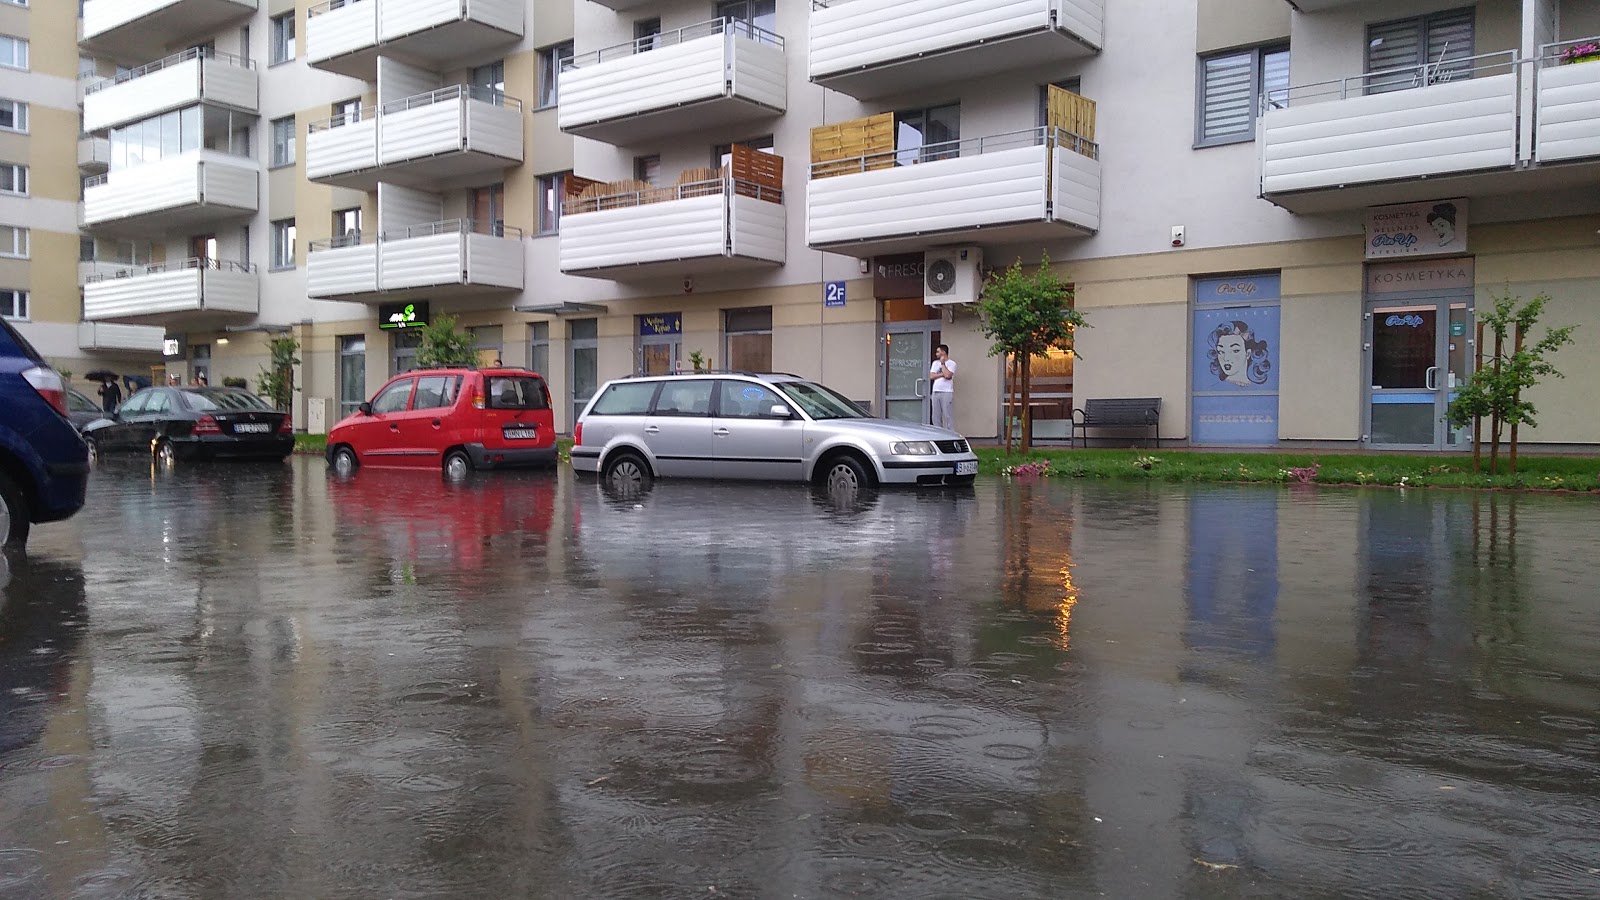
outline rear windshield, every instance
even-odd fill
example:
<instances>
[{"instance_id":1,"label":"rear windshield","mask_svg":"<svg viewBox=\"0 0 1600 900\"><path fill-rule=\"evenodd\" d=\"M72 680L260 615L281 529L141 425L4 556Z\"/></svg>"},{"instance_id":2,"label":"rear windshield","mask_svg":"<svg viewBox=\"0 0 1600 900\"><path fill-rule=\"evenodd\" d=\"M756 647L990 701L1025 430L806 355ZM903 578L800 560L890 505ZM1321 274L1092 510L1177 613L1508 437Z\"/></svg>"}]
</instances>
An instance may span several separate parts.
<instances>
[{"instance_id":1,"label":"rear windshield","mask_svg":"<svg viewBox=\"0 0 1600 900\"><path fill-rule=\"evenodd\" d=\"M254 394L236 390L184 391L189 407L197 411L226 411L233 410L272 411L271 407Z\"/></svg>"},{"instance_id":2,"label":"rear windshield","mask_svg":"<svg viewBox=\"0 0 1600 900\"><path fill-rule=\"evenodd\" d=\"M487 376L487 401L489 408L506 409L541 410L549 408L546 389L543 380L537 376L522 375L518 376Z\"/></svg>"},{"instance_id":3,"label":"rear windshield","mask_svg":"<svg viewBox=\"0 0 1600 900\"><path fill-rule=\"evenodd\" d=\"M29 342L7 322L0 320L0 328L5 334L27 358L34 362L40 362L42 358Z\"/></svg>"},{"instance_id":4,"label":"rear windshield","mask_svg":"<svg viewBox=\"0 0 1600 900\"><path fill-rule=\"evenodd\" d=\"M659 383L655 382L622 382L612 384L595 402L590 411L590 415L644 415L648 413Z\"/></svg>"}]
</instances>

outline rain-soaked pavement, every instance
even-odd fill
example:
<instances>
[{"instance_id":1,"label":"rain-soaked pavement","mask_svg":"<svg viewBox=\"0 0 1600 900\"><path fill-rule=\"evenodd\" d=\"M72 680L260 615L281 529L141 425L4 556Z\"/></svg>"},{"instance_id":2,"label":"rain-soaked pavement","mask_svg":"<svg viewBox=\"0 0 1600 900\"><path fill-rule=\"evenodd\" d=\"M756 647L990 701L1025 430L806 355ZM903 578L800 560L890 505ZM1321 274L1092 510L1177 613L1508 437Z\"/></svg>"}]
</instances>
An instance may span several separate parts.
<instances>
[{"instance_id":1,"label":"rain-soaked pavement","mask_svg":"<svg viewBox=\"0 0 1600 900\"><path fill-rule=\"evenodd\" d=\"M1600 533L1593 499L1409 491L981 483L970 493L891 493L841 505L802 488L670 483L622 500L566 473L496 475L449 487L434 476L362 472L351 482L329 481L318 459L281 466L195 467L167 475L115 464L96 472L90 508L71 523L38 531L31 560L13 562L0 613L0 897L753 897L1599 897L1600 887Z\"/></svg>"}]
</instances>

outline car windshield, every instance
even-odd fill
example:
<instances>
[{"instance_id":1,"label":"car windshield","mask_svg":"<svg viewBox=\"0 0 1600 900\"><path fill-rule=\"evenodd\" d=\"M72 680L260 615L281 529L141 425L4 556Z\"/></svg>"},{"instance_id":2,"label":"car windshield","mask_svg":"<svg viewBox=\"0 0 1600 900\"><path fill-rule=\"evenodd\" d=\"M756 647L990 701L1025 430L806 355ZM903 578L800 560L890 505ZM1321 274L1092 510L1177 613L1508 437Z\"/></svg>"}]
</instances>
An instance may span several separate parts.
<instances>
[{"instance_id":1,"label":"car windshield","mask_svg":"<svg viewBox=\"0 0 1600 900\"><path fill-rule=\"evenodd\" d=\"M245 391L231 390L193 390L184 392L190 408L201 412L239 410L262 411L271 411L271 407L258 397Z\"/></svg>"},{"instance_id":2,"label":"car windshield","mask_svg":"<svg viewBox=\"0 0 1600 900\"><path fill-rule=\"evenodd\" d=\"M101 407L86 396L76 390L69 390L67 399L69 410L73 412L88 413L101 412Z\"/></svg>"},{"instance_id":3,"label":"car windshield","mask_svg":"<svg viewBox=\"0 0 1600 900\"><path fill-rule=\"evenodd\" d=\"M779 383L775 385L813 420L856 418L868 418L863 410L853 402L831 389L819 384L801 381Z\"/></svg>"},{"instance_id":4,"label":"car windshield","mask_svg":"<svg viewBox=\"0 0 1600 900\"><path fill-rule=\"evenodd\" d=\"M494 409L525 409L540 410L548 408L547 395L543 381L535 376L487 376L487 395L488 405Z\"/></svg>"}]
</instances>

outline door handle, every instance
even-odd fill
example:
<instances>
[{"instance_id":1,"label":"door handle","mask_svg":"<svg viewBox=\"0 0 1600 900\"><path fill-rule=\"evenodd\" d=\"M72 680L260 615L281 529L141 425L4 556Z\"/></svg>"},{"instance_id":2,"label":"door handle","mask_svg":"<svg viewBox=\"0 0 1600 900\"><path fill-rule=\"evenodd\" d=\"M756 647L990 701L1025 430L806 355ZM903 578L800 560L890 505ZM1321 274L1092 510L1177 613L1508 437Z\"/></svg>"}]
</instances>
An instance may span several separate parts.
<instances>
[{"instance_id":1,"label":"door handle","mask_svg":"<svg viewBox=\"0 0 1600 900\"><path fill-rule=\"evenodd\" d=\"M643 430L648 434L655 434L659 433L659 426L650 425L652 426L648 426Z\"/></svg>"},{"instance_id":2,"label":"door handle","mask_svg":"<svg viewBox=\"0 0 1600 900\"><path fill-rule=\"evenodd\" d=\"M928 380L923 378L918 378L915 382L915 396L920 399L925 397L922 385Z\"/></svg>"},{"instance_id":3,"label":"door handle","mask_svg":"<svg viewBox=\"0 0 1600 900\"><path fill-rule=\"evenodd\" d=\"M1438 367L1434 366L1427 369L1425 373L1425 389L1436 391L1438 390L1437 378L1438 372Z\"/></svg>"},{"instance_id":4,"label":"door handle","mask_svg":"<svg viewBox=\"0 0 1600 900\"><path fill-rule=\"evenodd\" d=\"M729 435L730 431L726 427L722 427L714 430L713 434L720 437Z\"/></svg>"},{"instance_id":5,"label":"door handle","mask_svg":"<svg viewBox=\"0 0 1600 900\"><path fill-rule=\"evenodd\" d=\"M398 424L394 423L390 423L389 428L393 431L398 432L399 430Z\"/></svg>"},{"instance_id":6,"label":"door handle","mask_svg":"<svg viewBox=\"0 0 1600 900\"><path fill-rule=\"evenodd\" d=\"M438 428L441 427L441 419L433 419L431 423L434 428Z\"/></svg>"}]
</instances>

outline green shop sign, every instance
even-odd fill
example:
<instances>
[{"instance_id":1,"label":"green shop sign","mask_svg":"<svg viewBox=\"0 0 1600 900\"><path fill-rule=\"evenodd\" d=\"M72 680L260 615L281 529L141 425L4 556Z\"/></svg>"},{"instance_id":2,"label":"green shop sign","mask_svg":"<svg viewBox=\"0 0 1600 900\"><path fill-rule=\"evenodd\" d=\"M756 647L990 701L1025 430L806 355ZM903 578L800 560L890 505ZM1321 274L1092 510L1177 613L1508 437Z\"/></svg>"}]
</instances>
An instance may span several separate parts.
<instances>
[{"instance_id":1,"label":"green shop sign","mask_svg":"<svg viewBox=\"0 0 1600 900\"><path fill-rule=\"evenodd\" d=\"M429 306L427 302L381 304L378 309L380 330L397 330L419 328L429 324Z\"/></svg>"}]
</instances>

